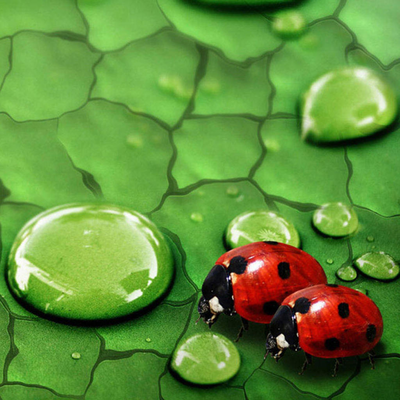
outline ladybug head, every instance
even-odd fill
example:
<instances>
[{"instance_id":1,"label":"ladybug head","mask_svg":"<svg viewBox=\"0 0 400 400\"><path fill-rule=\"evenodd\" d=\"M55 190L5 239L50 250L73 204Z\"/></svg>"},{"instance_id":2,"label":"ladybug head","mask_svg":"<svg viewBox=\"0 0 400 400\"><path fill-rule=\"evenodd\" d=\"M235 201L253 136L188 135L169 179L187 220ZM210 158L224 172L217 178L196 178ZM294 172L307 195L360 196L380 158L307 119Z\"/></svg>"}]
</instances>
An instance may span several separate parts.
<instances>
[{"instance_id":1,"label":"ladybug head","mask_svg":"<svg viewBox=\"0 0 400 400\"><path fill-rule=\"evenodd\" d=\"M210 326L215 323L218 317L222 312L230 315L234 314L234 307L230 280L230 276L225 267L221 265L215 265L208 274L203 284L202 289L203 296L201 298L198 305L198 311L202 319Z\"/></svg>"},{"instance_id":2,"label":"ladybug head","mask_svg":"<svg viewBox=\"0 0 400 400\"><path fill-rule=\"evenodd\" d=\"M296 351L299 350L296 319L294 314L289 306L284 305L279 307L271 321L270 326L270 332L267 337L266 348L267 351L266 356L270 353L273 358L278 359L282 357L285 351L289 348Z\"/></svg>"}]
</instances>

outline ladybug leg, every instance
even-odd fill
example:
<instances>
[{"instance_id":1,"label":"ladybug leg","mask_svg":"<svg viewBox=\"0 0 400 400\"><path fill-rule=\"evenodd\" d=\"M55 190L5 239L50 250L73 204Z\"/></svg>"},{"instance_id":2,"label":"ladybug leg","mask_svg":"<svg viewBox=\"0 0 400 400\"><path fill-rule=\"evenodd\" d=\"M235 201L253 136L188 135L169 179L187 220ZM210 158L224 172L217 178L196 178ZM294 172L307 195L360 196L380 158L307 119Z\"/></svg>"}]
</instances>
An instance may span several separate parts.
<instances>
[{"instance_id":1,"label":"ladybug leg","mask_svg":"<svg viewBox=\"0 0 400 400\"><path fill-rule=\"evenodd\" d=\"M371 367L371 369L375 369L375 363L374 359L375 353L373 351L369 351L371 352L368 352L368 356Z\"/></svg>"},{"instance_id":2,"label":"ladybug leg","mask_svg":"<svg viewBox=\"0 0 400 400\"><path fill-rule=\"evenodd\" d=\"M242 324L237 336L235 340L235 342L238 342L243 335L243 332L248 330L249 327L248 320L247 320L242 317L241 316L241 320Z\"/></svg>"},{"instance_id":3,"label":"ladybug leg","mask_svg":"<svg viewBox=\"0 0 400 400\"><path fill-rule=\"evenodd\" d=\"M336 358L335 361L334 369L332 377L336 377L337 376L338 368L340 367L338 366L343 364L343 359L341 358Z\"/></svg>"},{"instance_id":4,"label":"ladybug leg","mask_svg":"<svg viewBox=\"0 0 400 400\"><path fill-rule=\"evenodd\" d=\"M312 364L312 356L310 354L306 353L305 354L305 360L302 367L301 372L300 370L299 375L303 375L305 371L307 368L307 366Z\"/></svg>"}]
</instances>

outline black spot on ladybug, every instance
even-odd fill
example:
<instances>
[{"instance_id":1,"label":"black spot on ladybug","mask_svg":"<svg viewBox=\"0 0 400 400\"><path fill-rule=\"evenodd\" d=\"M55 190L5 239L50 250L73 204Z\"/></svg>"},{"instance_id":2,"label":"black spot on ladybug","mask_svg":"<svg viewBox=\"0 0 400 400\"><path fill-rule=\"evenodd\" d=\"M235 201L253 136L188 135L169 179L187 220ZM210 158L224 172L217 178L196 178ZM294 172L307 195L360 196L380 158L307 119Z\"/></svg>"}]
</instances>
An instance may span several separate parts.
<instances>
[{"instance_id":1,"label":"black spot on ladybug","mask_svg":"<svg viewBox=\"0 0 400 400\"><path fill-rule=\"evenodd\" d=\"M236 256L231 259L230 262L228 270L228 273L242 274L244 273L247 266L247 262L245 258L241 256Z\"/></svg>"},{"instance_id":2,"label":"black spot on ladybug","mask_svg":"<svg viewBox=\"0 0 400 400\"><path fill-rule=\"evenodd\" d=\"M294 311L295 313L298 312L302 314L306 314L308 312L311 305L311 303L308 298L302 297L298 299L297 299L294 306Z\"/></svg>"},{"instance_id":3,"label":"black spot on ladybug","mask_svg":"<svg viewBox=\"0 0 400 400\"><path fill-rule=\"evenodd\" d=\"M286 262L280 262L278 265L278 273L281 279L288 279L290 276L290 265Z\"/></svg>"},{"instance_id":4,"label":"black spot on ladybug","mask_svg":"<svg viewBox=\"0 0 400 400\"><path fill-rule=\"evenodd\" d=\"M368 326L366 332L366 337L368 341L369 342L373 342L376 336L376 329L375 325L371 324L369 325Z\"/></svg>"},{"instance_id":5,"label":"black spot on ladybug","mask_svg":"<svg viewBox=\"0 0 400 400\"><path fill-rule=\"evenodd\" d=\"M338 339L336 338L330 338L325 340L325 348L330 351L333 351L337 349L340 345L340 343Z\"/></svg>"},{"instance_id":6,"label":"black spot on ladybug","mask_svg":"<svg viewBox=\"0 0 400 400\"><path fill-rule=\"evenodd\" d=\"M278 245L278 242L274 241L264 241L264 243L272 245Z\"/></svg>"},{"instance_id":7,"label":"black spot on ladybug","mask_svg":"<svg viewBox=\"0 0 400 400\"><path fill-rule=\"evenodd\" d=\"M275 301L272 301L264 303L263 308L264 313L268 315L274 315L278 308L279 308L279 304Z\"/></svg>"},{"instance_id":8,"label":"black spot on ladybug","mask_svg":"<svg viewBox=\"0 0 400 400\"><path fill-rule=\"evenodd\" d=\"M330 287L334 287L335 288L339 286L336 284L326 284L326 286Z\"/></svg>"},{"instance_id":9,"label":"black spot on ladybug","mask_svg":"<svg viewBox=\"0 0 400 400\"><path fill-rule=\"evenodd\" d=\"M347 318L349 315L349 305L346 303L340 303L338 306L338 312L340 317L343 318Z\"/></svg>"}]
</instances>

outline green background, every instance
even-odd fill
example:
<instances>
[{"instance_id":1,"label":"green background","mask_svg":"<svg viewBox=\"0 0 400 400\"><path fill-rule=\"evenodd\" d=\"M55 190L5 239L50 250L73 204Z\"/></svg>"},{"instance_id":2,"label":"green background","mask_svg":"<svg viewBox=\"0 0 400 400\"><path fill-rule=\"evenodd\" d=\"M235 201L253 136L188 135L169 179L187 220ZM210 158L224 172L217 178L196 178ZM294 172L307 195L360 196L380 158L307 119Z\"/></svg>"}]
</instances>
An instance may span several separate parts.
<instances>
[{"instance_id":1,"label":"green background","mask_svg":"<svg viewBox=\"0 0 400 400\"><path fill-rule=\"evenodd\" d=\"M337 282L335 271L369 250L385 251L400 260L399 125L397 120L385 133L360 142L319 148L300 141L297 107L300 94L321 74L343 65L365 65L384 75L400 98L400 3L392 0L307 0L296 3L308 22L308 31L299 40L284 42L269 30L275 9L205 4L181 0L0 0L0 189L1 267L4 271L8 252L19 229L34 215L53 206L78 201L103 201L131 207L151 218L168 237L176 257L177 271L173 287L159 306L142 316L111 325L75 326L48 321L26 311L10 294L3 277L0 281L0 398L5 400L96 399L170 399L233 400L326 398L347 399L399 399L400 347L400 280L384 283L361 276L348 286L366 289L383 313L385 328L381 343L377 347L376 370L371 371L365 356L346 359L336 378L330 377L334 361L315 359L304 376L297 375L303 361L303 354L290 353L276 365L271 359L263 362L266 326L253 324L237 346L243 361L237 377L222 385L205 389L186 385L172 377L167 364L180 338L209 329L203 324L194 325L201 283L217 258L224 252L223 230L236 215L252 209L276 209L296 226L302 238L302 248L321 261L330 283ZM318 235L311 226L312 210L327 201L341 201L353 204L361 222L358 232L350 238L332 239ZM212 328L233 340L241 323L238 318L224 317ZM189 216L200 212L204 221ZM75 352L82 354L78 361L70 356Z\"/></svg>"}]
</instances>

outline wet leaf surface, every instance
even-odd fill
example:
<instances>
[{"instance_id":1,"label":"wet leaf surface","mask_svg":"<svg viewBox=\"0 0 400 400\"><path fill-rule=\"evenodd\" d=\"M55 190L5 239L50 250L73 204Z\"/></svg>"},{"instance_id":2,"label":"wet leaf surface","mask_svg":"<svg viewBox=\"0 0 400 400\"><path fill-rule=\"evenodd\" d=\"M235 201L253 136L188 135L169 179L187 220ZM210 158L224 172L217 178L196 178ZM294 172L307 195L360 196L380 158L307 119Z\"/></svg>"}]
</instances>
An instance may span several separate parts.
<instances>
[{"instance_id":1,"label":"wet leaf surface","mask_svg":"<svg viewBox=\"0 0 400 400\"><path fill-rule=\"evenodd\" d=\"M233 217L250 210L270 210L279 212L299 230L302 249L313 255L322 265L330 283L339 283L335 272L367 251L384 251L399 261L400 213L398 186L398 150L400 138L397 121L383 133L361 141L320 148L300 141L298 110L302 92L319 76L336 67L352 65L367 66L384 77L400 97L399 26L400 5L395 2L303 0L289 5L302 13L309 26L297 40L282 41L271 32L271 22L281 7L254 0L250 6L238 0L227 7L227 1L152 0L147 1L75 0L17 0L0 2L0 245L2 277L13 240L24 224L37 213L56 205L80 201L113 202L144 212L159 226L170 243L176 262L175 284L155 308L108 325L78 326L43 319L22 307L12 296L4 278L0 280L0 368L3 372L0 397L6 400L52 400L60 398L95 399L233 400L337 398L342 399L397 399L400 349L398 307L400 300L400 279L382 283L359 273L357 279L344 285L365 291L383 312L384 334L376 349L376 369L371 371L366 356L346 359L336 378L332 378L333 360L316 359L303 376L297 375L304 360L301 353L289 353L277 364L270 359L263 362L267 327L253 323L237 344L242 366L235 377L223 385L202 388L185 384L170 373L169 360L179 340L210 329L201 321L195 325L201 284L217 258L226 251L223 234ZM312 215L317 207L332 200L353 204L360 220L358 230L347 238L329 238L312 228ZM234 341L241 324L239 317L222 316L212 329Z\"/></svg>"}]
</instances>

